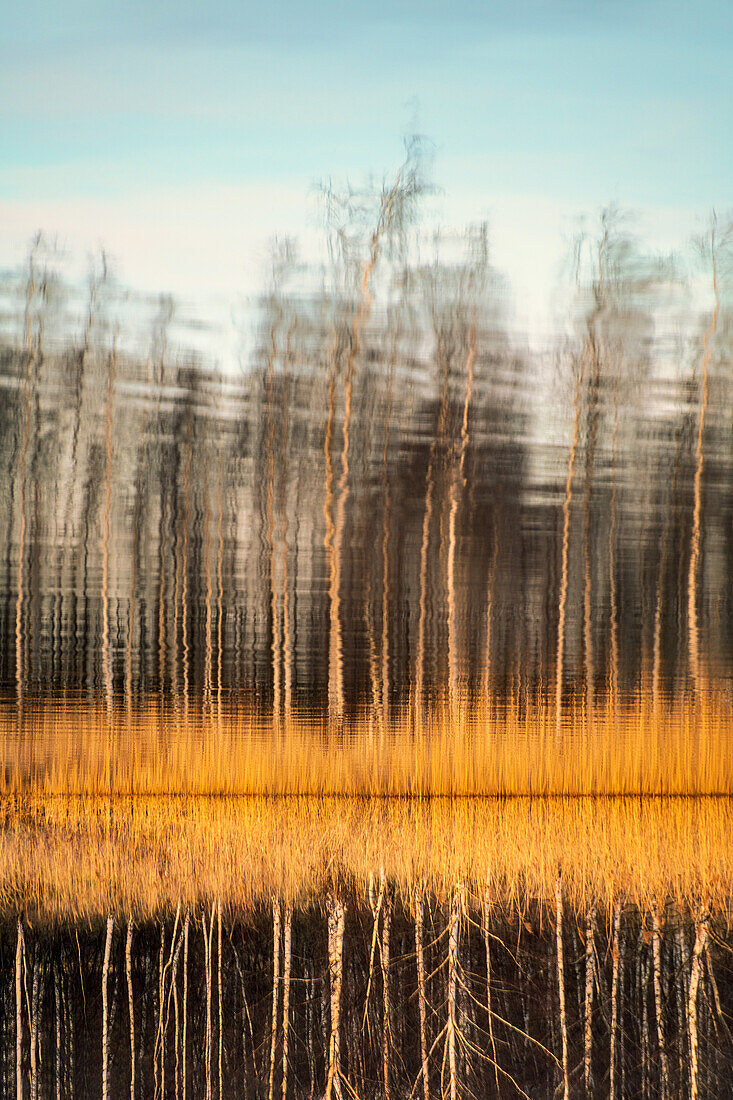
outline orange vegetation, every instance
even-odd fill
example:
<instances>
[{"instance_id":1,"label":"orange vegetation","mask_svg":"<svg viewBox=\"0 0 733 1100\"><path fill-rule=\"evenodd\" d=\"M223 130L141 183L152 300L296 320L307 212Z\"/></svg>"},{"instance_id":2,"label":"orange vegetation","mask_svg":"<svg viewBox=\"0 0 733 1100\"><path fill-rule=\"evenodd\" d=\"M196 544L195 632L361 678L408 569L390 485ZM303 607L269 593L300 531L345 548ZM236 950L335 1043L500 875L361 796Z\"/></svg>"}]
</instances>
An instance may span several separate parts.
<instances>
[{"instance_id":1,"label":"orange vegetation","mask_svg":"<svg viewBox=\"0 0 733 1100\"><path fill-rule=\"evenodd\" d=\"M12 707L0 712L0 745L4 767L0 790L54 794L186 794L322 796L410 796L733 795L733 705L721 697L707 696L653 707L638 699L623 704L599 703L590 715L581 701L568 703L558 728L554 700L530 704L485 702L469 707L438 705L426 713L403 712L384 724L376 714L343 722L322 717L263 718L252 712L189 714L162 711L155 706L133 714L99 705L45 704L26 708L21 724Z\"/></svg>"},{"instance_id":2,"label":"orange vegetation","mask_svg":"<svg viewBox=\"0 0 733 1100\"><path fill-rule=\"evenodd\" d=\"M28 795L0 799L0 908L6 913L20 909L49 918L94 918L111 911L139 918L174 909L179 901L193 909L220 897L229 912L245 912L276 897L302 905L323 903L330 885L366 897L370 876L386 875L408 905L418 884L444 898L459 883L468 894L482 899L485 886L497 906L551 905L558 879L569 904L584 908L590 900L605 908L617 897L649 908L665 899L673 905L709 905L726 914L733 892L733 802L728 798L666 799L370 799L158 797L68 797Z\"/></svg>"}]
</instances>

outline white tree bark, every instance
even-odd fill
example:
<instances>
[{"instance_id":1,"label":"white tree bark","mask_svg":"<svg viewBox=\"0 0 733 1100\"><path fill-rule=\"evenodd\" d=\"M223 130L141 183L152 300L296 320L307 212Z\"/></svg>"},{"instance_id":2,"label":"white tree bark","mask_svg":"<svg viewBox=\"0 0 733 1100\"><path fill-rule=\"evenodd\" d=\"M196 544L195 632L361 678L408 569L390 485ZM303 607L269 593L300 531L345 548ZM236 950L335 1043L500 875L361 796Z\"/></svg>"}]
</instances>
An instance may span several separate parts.
<instances>
[{"instance_id":1,"label":"white tree bark","mask_svg":"<svg viewBox=\"0 0 733 1100\"><path fill-rule=\"evenodd\" d=\"M652 917L653 926L652 935L653 961L653 975L656 1019L657 1023L657 1041L660 1063L660 1100L667 1100L669 1092L669 1076L668 1061L664 1035L663 1009L661 973L661 950L662 942L660 917L656 903L653 908Z\"/></svg>"},{"instance_id":2,"label":"white tree bark","mask_svg":"<svg viewBox=\"0 0 733 1100\"><path fill-rule=\"evenodd\" d=\"M584 1078L586 1095L592 1098L594 1090L592 1067L592 1030L593 1002L595 978L595 906L591 905L588 910L586 925L585 978L584 1046Z\"/></svg>"},{"instance_id":3,"label":"white tree bark","mask_svg":"<svg viewBox=\"0 0 733 1100\"><path fill-rule=\"evenodd\" d=\"M556 905L556 937L558 985L562 1046L563 1096L565 1100L569 1100L570 1094L568 1056L568 1037L565 992L565 984L563 938L563 904L561 879L557 879L555 895Z\"/></svg>"},{"instance_id":4,"label":"white tree bark","mask_svg":"<svg viewBox=\"0 0 733 1100\"><path fill-rule=\"evenodd\" d=\"M709 919L706 911L701 911L696 922L696 936L692 959L687 1011L688 1017L688 1027L690 1043L690 1100L697 1100L698 1094L699 1062L698 1039L698 992L700 980L703 954L708 938L708 929Z\"/></svg>"},{"instance_id":5,"label":"white tree bark","mask_svg":"<svg viewBox=\"0 0 733 1100\"><path fill-rule=\"evenodd\" d=\"M390 949L392 902L389 888L386 888L383 910L382 939L382 963L383 997L382 1043L383 1079L385 1100L391 1100L390 1069L391 1015L390 962Z\"/></svg>"},{"instance_id":6,"label":"white tree bark","mask_svg":"<svg viewBox=\"0 0 733 1100\"><path fill-rule=\"evenodd\" d=\"M109 1088L109 1025L108 984L111 956L111 951L114 922L113 915L108 916L102 979L102 1100L109 1100L110 1093Z\"/></svg>"},{"instance_id":7,"label":"white tree bark","mask_svg":"<svg viewBox=\"0 0 733 1100\"><path fill-rule=\"evenodd\" d=\"M17 1100L23 1100L22 1055L22 982L25 948L22 918L18 918L17 930L16 964L15 969L16 1017L16 1094Z\"/></svg>"},{"instance_id":8,"label":"white tree bark","mask_svg":"<svg viewBox=\"0 0 733 1100\"><path fill-rule=\"evenodd\" d=\"M421 1068L423 1083L423 1100L430 1100L427 1045L427 1007L423 933L424 913L423 893L422 887L418 886L415 892L415 937L417 968L420 1033Z\"/></svg>"},{"instance_id":9,"label":"white tree bark","mask_svg":"<svg viewBox=\"0 0 733 1100\"><path fill-rule=\"evenodd\" d=\"M292 917L293 913L292 904L288 903L285 909L284 934L283 990L283 1040L282 1063L282 1100L287 1100L288 1075L290 992L292 949Z\"/></svg>"},{"instance_id":10,"label":"white tree bark","mask_svg":"<svg viewBox=\"0 0 733 1100\"><path fill-rule=\"evenodd\" d=\"M134 1004L132 974L132 957L133 925L132 921L128 919L125 957L127 982L131 1064L130 1079L130 1094L131 1100L135 1100L135 1086L136 1064L134 1011Z\"/></svg>"},{"instance_id":11,"label":"white tree bark","mask_svg":"<svg viewBox=\"0 0 733 1100\"><path fill-rule=\"evenodd\" d=\"M339 897L329 890L328 901L329 965L331 1023L328 1057L328 1072L324 1100L330 1100L333 1094L340 1100L342 1096L340 1060L340 1011L343 968L343 943L345 919L345 907Z\"/></svg>"},{"instance_id":12,"label":"white tree bark","mask_svg":"<svg viewBox=\"0 0 733 1100\"><path fill-rule=\"evenodd\" d=\"M616 1100L619 1085L617 1070L619 1023L619 1000L620 982L623 969L623 944L621 934L621 903L617 900L614 905L612 954L613 966L611 1001L610 1067L610 1100Z\"/></svg>"},{"instance_id":13,"label":"white tree bark","mask_svg":"<svg viewBox=\"0 0 733 1100\"><path fill-rule=\"evenodd\" d=\"M455 885L452 896L448 933L448 1004L447 1043L449 1078L450 1100L458 1100L457 1018L458 953L459 947L459 932L461 909L461 886Z\"/></svg>"},{"instance_id":14,"label":"white tree bark","mask_svg":"<svg viewBox=\"0 0 733 1100\"><path fill-rule=\"evenodd\" d=\"M273 898L273 983L271 1029L268 1100L273 1100L274 1092L274 1083L276 1056L279 992L280 964L281 920L281 909L279 900Z\"/></svg>"}]
</instances>

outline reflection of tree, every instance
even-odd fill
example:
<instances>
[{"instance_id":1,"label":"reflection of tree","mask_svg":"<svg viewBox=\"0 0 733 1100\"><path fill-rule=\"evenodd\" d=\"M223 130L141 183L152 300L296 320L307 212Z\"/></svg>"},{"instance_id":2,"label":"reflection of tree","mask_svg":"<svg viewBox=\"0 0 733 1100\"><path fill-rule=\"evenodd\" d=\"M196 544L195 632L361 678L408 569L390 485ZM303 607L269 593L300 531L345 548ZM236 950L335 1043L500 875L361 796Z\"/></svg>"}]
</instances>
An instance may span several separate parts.
<instances>
[{"instance_id":1,"label":"reflection of tree","mask_svg":"<svg viewBox=\"0 0 733 1100\"><path fill-rule=\"evenodd\" d=\"M549 389L540 360L508 338L502 280L488 265L485 235L439 236L431 263L424 262L413 215L423 182L410 159L389 185L331 197L333 259L321 290L288 244L275 253L273 279L261 304L261 345L242 376L227 376L203 365L177 345L177 315L169 298L145 304L146 355L134 352L121 292L100 260L72 325L62 319L73 296L43 249L15 282L19 337L2 345L0 428L3 564L0 586L0 677L19 701L52 692L125 702L129 715L155 693L174 708L225 718L227 706L249 704L288 723L302 705L345 718L370 701L370 714L383 731L411 699L416 720L438 700L484 702L487 716L509 699L518 712L543 695L561 717L566 696L580 682L589 720L603 709L598 694L608 692L619 715L623 699L643 685L659 711L687 673L700 691L725 686L733 635L728 577L733 556L728 358L730 319L722 229L712 238L717 296L700 334L688 290L677 270L647 255L614 212L604 214L597 239L583 241L578 280L580 324L562 363L570 368L570 418L564 455L552 433L567 413L560 394Z\"/></svg>"},{"instance_id":2,"label":"reflection of tree","mask_svg":"<svg viewBox=\"0 0 733 1100\"><path fill-rule=\"evenodd\" d=\"M644 908L618 903L580 936L573 904L558 885L551 921L539 906L494 900L488 919L482 902L457 883L441 897L419 891L414 912L410 899L392 909L388 935L397 954L389 970L389 996L366 1000L372 913L359 893L329 893L326 912L298 905L284 909L282 972L276 972L286 1006L276 1028L283 1064L270 1058L274 942L271 910L235 920L214 903L192 914L203 935L190 938L188 915L145 920L121 933L114 917L89 928L12 922L2 929L2 951L16 962L7 969L1 998L9 1019L0 1048L3 1080L20 1096L29 1077L33 1095L102 1095L223 1096L234 1088L243 1096L385 1095L385 1078L394 1095L573 1095L610 1082L610 1095L724 1095L733 1060L733 1049L726 1022L733 996L729 931L701 905L690 911L671 906ZM590 980L598 1008L588 1015L585 994ZM664 1031L660 1031L658 989L663 999ZM487 943L491 952L490 980L486 975ZM389 1041L374 1044L371 1037L386 1033Z\"/></svg>"}]
</instances>

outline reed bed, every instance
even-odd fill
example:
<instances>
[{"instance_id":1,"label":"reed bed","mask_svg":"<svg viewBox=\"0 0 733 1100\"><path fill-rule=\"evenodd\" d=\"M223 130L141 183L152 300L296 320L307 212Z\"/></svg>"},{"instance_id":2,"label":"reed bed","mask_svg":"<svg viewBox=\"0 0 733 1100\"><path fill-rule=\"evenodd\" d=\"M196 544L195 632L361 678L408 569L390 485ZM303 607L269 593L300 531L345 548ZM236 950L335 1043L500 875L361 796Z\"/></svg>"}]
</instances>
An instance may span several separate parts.
<instances>
[{"instance_id":1,"label":"reed bed","mask_svg":"<svg viewBox=\"0 0 733 1100\"><path fill-rule=\"evenodd\" d=\"M559 724L554 706L549 700L530 703L487 701L470 706L437 705L425 712L407 709L384 722L375 712L342 723L317 714L268 719L254 711L165 712L154 705L133 713L97 705L47 703L25 709L21 720L10 706L0 711L0 749L4 766L0 786L3 793L40 792L47 794L198 794L205 795L409 797L446 796L692 796L733 794L733 704L722 696L706 695L652 707L639 698L616 704L607 699L589 712L580 700L566 703Z\"/></svg>"},{"instance_id":2,"label":"reed bed","mask_svg":"<svg viewBox=\"0 0 733 1100\"><path fill-rule=\"evenodd\" d=\"M94 920L110 912L140 920L174 910L179 902L195 911L219 898L231 914L250 912L275 897L301 905L324 904L329 888L366 897L370 878L385 874L408 905L418 884L442 899L458 885L481 898L486 886L496 906L552 906L558 879L569 904L584 910L590 901L607 909L616 898L649 908L663 900L683 908L702 904L726 915L733 893L733 801L726 799L500 799L424 800L285 798L222 798L179 796L104 797L28 795L0 799L0 910L53 920Z\"/></svg>"}]
</instances>

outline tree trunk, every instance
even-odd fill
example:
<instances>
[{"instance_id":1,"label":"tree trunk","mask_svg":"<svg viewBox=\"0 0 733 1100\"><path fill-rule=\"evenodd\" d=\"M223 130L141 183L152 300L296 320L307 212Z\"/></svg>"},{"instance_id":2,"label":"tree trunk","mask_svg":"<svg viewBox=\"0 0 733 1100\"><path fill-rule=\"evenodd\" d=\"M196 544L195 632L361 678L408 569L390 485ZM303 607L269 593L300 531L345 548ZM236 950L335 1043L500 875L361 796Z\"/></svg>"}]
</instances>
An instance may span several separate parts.
<instances>
[{"instance_id":1,"label":"tree trunk","mask_svg":"<svg viewBox=\"0 0 733 1100\"><path fill-rule=\"evenodd\" d=\"M458 952L459 946L459 933L461 906L460 886L456 886L453 891L449 921L448 954L448 1007L447 1042L449 1077L450 1100L457 1100L458 1092L457 1019Z\"/></svg>"},{"instance_id":2,"label":"tree trunk","mask_svg":"<svg viewBox=\"0 0 733 1100\"><path fill-rule=\"evenodd\" d=\"M584 1046L584 1077L586 1096L592 1096L594 1091L592 1065L592 1021L595 975L595 906L591 905L588 909L586 927L585 976Z\"/></svg>"},{"instance_id":3,"label":"tree trunk","mask_svg":"<svg viewBox=\"0 0 733 1100\"><path fill-rule=\"evenodd\" d=\"M37 945L34 954L30 1028L31 1082L31 1100L38 1100L39 1081L40 1041L39 1017L40 1011L40 989L42 965L39 955L39 949Z\"/></svg>"},{"instance_id":4,"label":"tree trunk","mask_svg":"<svg viewBox=\"0 0 733 1100\"><path fill-rule=\"evenodd\" d=\"M382 1051L384 1096L385 1100L391 1100L390 1075L391 1010L390 967L390 941L391 931L392 901L389 887L386 887L385 892L383 911L382 940L383 1013L382 1026Z\"/></svg>"},{"instance_id":5,"label":"tree trunk","mask_svg":"<svg viewBox=\"0 0 733 1100\"><path fill-rule=\"evenodd\" d=\"M663 1007L661 974L662 970L661 953L661 928L658 909L655 904L652 915L653 927L652 937L653 959L653 974L655 1005L655 1011L657 1023L657 1041L660 1063L660 1100L666 1100L669 1092L669 1078L668 1061L664 1036Z\"/></svg>"},{"instance_id":6,"label":"tree trunk","mask_svg":"<svg viewBox=\"0 0 733 1100\"><path fill-rule=\"evenodd\" d=\"M698 1047L698 1008L697 1004L703 953L708 939L708 914L703 910L696 922L696 937L692 959L687 1010L690 1045L690 1100L697 1100L698 1090L699 1056Z\"/></svg>"},{"instance_id":7,"label":"tree trunk","mask_svg":"<svg viewBox=\"0 0 733 1100\"><path fill-rule=\"evenodd\" d=\"M132 955L133 925L132 921L128 919L125 956L128 997L131 1066L130 1075L130 1100L135 1100L135 1069L136 1065L135 1046L134 1003L132 973Z\"/></svg>"},{"instance_id":8,"label":"tree trunk","mask_svg":"<svg viewBox=\"0 0 733 1100\"><path fill-rule=\"evenodd\" d=\"M109 915L107 921L107 927L102 979L102 1100L109 1100L110 1093L109 1086L109 1055L110 1047L109 1038L108 983L114 922L113 916Z\"/></svg>"},{"instance_id":9,"label":"tree trunk","mask_svg":"<svg viewBox=\"0 0 733 1100\"><path fill-rule=\"evenodd\" d=\"M188 959L189 941L190 913L187 909L184 925L184 964L183 987L183 1022L182 1045L182 1086L183 1100L187 1100L187 1011L188 989Z\"/></svg>"},{"instance_id":10,"label":"tree trunk","mask_svg":"<svg viewBox=\"0 0 733 1100\"><path fill-rule=\"evenodd\" d=\"M557 880L555 893L556 897L556 938L558 985L562 1046L563 1096L565 1100L569 1100L570 1094L568 1058L568 1038L565 993L564 959L563 940L563 905L561 880Z\"/></svg>"},{"instance_id":11,"label":"tree trunk","mask_svg":"<svg viewBox=\"0 0 733 1100\"><path fill-rule=\"evenodd\" d=\"M220 897L217 904L217 929L218 939L217 943L218 955L217 961L218 971L218 1063L219 1091L218 1100L223 1100L223 995L222 972L222 903Z\"/></svg>"},{"instance_id":12,"label":"tree trunk","mask_svg":"<svg viewBox=\"0 0 733 1100\"><path fill-rule=\"evenodd\" d=\"M55 1090L56 1100L62 1100L62 1021L61 1012L62 1006L60 965L58 957L54 964L54 988L55 1010L55 1039L56 1043L55 1058Z\"/></svg>"},{"instance_id":13,"label":"tree trunk","mask_svg":"<svg viewBox=\"0 0 733 1100\"><path fill-rule=\"evenodd\" d=\"M205 962L206 1004L205 1045L205 1062L206 1100L211 1100L212 1094L211 1067L212 1043L212 979L211 970L212 962L211 958L214 917L214 912L212 907L208 933L205 911L202 919Z\"/></svg>"},{"instance_id":14,"label":"tree trunk","mask_svg":"<svg viewBox=\"0 0 733 1100\"><path fill-rule=\"evenodd\" d=\"M273 984L271 1030L268 1100L273 1100L276 1056L279 990L280 952L281 930L281 912L280 903L277 899L273 899Z\"/></svg>"},{"instance_id":15,"label":"tree trunk","mask_svg":"<svg viewBox=\"0 0 733 1100\"><path fill-rule=\"evenodd\" d=\"M345 919L345 906L335 893L329 890L328 905L329 969L331 1026L328 1053L328 1070L324 1100L330 1100L333 1094L340 1100L342 1096L340 1060L340 1013L343 966L343 943Z\"/></svg>"},{"instance_id":16,"label":"tree trunk","mask_svg":"<svg viewBox=\"0 0 733 1100\"><path fill-rule=\"evenodd\" d=\"M15 979L16 1011L16 1094L17 1100L23 1100L22 1055L22 978L25 955L25 946L22 919L18 918L17 937Z\"/></svg>"},{"instance_id":17,"label":"tree trunk","mask_svg":"<svg viewBox=\"0 0 733 1100\"><path fill-rule=\"evenodd\" d=\"M498 1067L497 1054L494 1030L492 1003L492 986L490 940L489 925L489 890L487 884L484 890L483 919L483 927L487 985L487 1007L488 1027L497 1096L499 1095Z\"/></svg>"},{"instance_id":18,"label":"tree trunk","mask_svg":"<svg viewBox=\"0 0 733 1100\"><path fill-rule=\"evenodd\" d=\"M611 1002L610 1066L610 1100L616 1100L618 1089L617 1061L618 1057L619 1017L619 997L623 967L623 945L621 923L621 903L617 900L614 906L613 925L613 941L612 950L613 968Z\"/></svg>"},{"instance_id":19,"label":"tree trunk","mask_svg":"<svg viewBox=\"0 0 733 1100\"><path fill-rule=\"evenodd\" d=\"M576 384L574 396L574 418L572 439L568 459L568 465L563 508L563 527L561 579L558 607L558 628L555 681L556 699L556 730L560 733L562 714L562 698L564 671L565 632L569 571L569 552L571 517L573 477L579 438L581 410L581 396L585 365L585 355Z\"/></svg>"},{"instance_id":20,"label":"tree trunk","mask_svg":"<svg viewBox=\"0 0 733 1100\"><path fill-rule=\"evenodd\" d=\"M423 934L424 908L422 887L418 886L415 892L415 939L417 968L420 1038L421 1068L423 1083L423 1100L430 1100L428 1065L426 1020L427 1014L426 986Z\"/></svg>"},{"instance_id":21,"label":"tree trunk","mask_svg":"<svg viewBox=\"0 0 733 1100\"><path fill-rule=\"evenodd\" d=\"M285 910L284 939L283 988L283 1042L282 1065L282 1100L287 1100L288 1072L289 1038L290 990L292 950L292 917L293 913L292 904L288 903Z\"/></svg>"}]
</instances>

